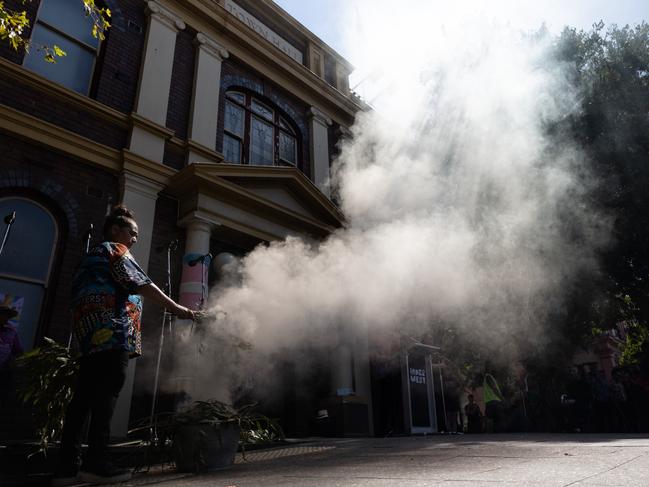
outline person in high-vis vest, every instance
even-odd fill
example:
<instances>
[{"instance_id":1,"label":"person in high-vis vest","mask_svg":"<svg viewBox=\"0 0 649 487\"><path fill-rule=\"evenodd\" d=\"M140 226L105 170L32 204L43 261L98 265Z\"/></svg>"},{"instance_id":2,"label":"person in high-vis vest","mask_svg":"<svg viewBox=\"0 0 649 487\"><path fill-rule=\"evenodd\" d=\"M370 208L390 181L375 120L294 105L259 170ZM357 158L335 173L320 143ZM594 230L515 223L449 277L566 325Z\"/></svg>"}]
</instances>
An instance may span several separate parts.
<instances>
[{"instance_id":1,"label":"person in high-vis vest","mask_svg":"<svg viewBox=\"0 0 649 487\"><path fill-rule=\"evenodd\" d=\"M491 374L487 373L484 375L483 386L483 391L485 407L485 426L486 432L498 432L502 426L502 421L503 405L504 399L496 380Z\"/></svg>"}]
</instances>

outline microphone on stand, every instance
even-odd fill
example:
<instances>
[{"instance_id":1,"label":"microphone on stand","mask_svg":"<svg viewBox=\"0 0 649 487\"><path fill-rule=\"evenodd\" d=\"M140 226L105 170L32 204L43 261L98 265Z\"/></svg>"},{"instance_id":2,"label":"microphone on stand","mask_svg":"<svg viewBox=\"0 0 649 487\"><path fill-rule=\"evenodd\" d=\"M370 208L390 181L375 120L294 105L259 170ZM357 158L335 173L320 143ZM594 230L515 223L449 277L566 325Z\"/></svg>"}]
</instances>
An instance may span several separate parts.
<instances>
[{"instance_id":1,"label":"microphone on stand","mask_svg":"<svg viewBox=\"0 0 649 487\"><path fill-rule=\"evenodd\" d=\"M90 243L92 238L92 233L94 228L94 224L90 223L85 234L85 242L86 240L85 251L87 255L89 252Z\"/></svg>"},{"instance_id":2,"label":"microphone on stand","mask_svg":"<svg viewBox=\"0 0 649 487\"><path fill-rule=\"evenodd\" d=\"M16 218L16 211L13 211L5 217L4 220L6 227L4 235L1 243L0 244L0 256L3 251L8 238L9 233L12 226Z\"/></svg>"},{"instance_id":3,"label":"microphone on stand","mask_svg":"<svg viewBox=\"0 0 649 487\"><path fill-rule=\"evenodd\" d=\"M156 253L160 253L167 250L172 251L176 251L178 246L178 239L174 239L169 242L165 245L156 247L155 249Z\"/></svg>"},{"instance_id":4,"label":"microphone on stand","mask_svg":"<svg viewBox=\"0 0 649 487\"><path fill-rule=\"evenodd\" d=\"M16 211L12 211L12 213L11 213L6 216L5 215L4 221L6 225L9 225L13 224L16 218Z\"/></svg>"},{"instance_id":5,"label":"microphone on stand","mask_svg":"<svg viewBox=\"0 0 649 487\"><path fill-rule=\"evenodd\" d=\"M204 263L206 259L207 259L211 260L213 257L211 253L207 253L209 254L202 255L196 258L189 261L188 260L188 265L192 267L196 266L199 262Z\"/></svg>"}]
</instances>

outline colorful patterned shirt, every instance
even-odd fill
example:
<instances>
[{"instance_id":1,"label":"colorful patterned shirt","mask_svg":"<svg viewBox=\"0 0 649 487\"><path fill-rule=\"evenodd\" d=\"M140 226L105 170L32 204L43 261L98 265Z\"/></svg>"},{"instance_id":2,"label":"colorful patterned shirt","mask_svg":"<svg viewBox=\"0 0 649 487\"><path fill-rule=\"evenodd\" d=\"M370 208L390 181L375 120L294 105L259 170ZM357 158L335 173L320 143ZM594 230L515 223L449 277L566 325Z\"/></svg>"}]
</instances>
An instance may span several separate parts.
<instances>
[{"instance_id":1,"label":"colorful patterned shirt","mask_svg":"<svg viewBox=\"0 0 649 487\"><path fill-rule=\"evenodd\" d=\"M85 256L75 274L72 284L72 302L73 332L82 354L86 355L100 351L113 349L128 351L132 357L141 355L141 331L140 327L142 306L142 299L136 292L138 288L152 282L131 255L125 245L112 242L104 242L94 248Z\"/></svg>"}]
</instances>

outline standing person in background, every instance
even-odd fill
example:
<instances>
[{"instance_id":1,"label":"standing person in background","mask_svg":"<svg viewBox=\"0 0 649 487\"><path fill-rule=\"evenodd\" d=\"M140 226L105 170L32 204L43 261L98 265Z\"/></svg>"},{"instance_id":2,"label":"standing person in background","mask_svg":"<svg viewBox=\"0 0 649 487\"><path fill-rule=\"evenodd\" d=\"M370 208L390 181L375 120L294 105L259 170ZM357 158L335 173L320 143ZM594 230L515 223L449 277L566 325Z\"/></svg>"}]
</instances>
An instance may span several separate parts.
<instances>
[{"instance_id":1,"label":"standing person in background","mask_svg":"<svg viewBox=\"0 0 649 487\"><path fill-rule=\"evenodd\" d=\"M6 306L0 306L0 403L4 402L11 396L13 389L12 372L11 367L14 359L23 353L19 338L16 329L8 321L17 316L18 312L14 309Z\"/></svg>"},{"instance_id":2,"label":"standing person in background","mask_svg":"<svg viewBox=\"0 0 649 487\"><path fill-rule=\"evenodd\" d=\"M76 271L72 284L72 329L81 353L78 382L65 419L58 468L52 483L53 487L60 487L77 483L77 476L82 482L107 483L129 480L130 471L116 468L107 461L106 453L110 432L110 426L116 400L124 383L129 359L141 355L141 337L140 326L143 297L158 304L182 319L195 319L194 311L178 304L164 294L143 271L128 250L137 242L138 228L133 213L123 206L116 206L108 216L103 226L104 241L89 251ZM89 413L91 417L88 435L88 451L79 472L80 450L83 426Z\"/></svg>"},{"instance_id":3,"label":"standing person in background","mask_svg":"<svg viewBox=\"0 0 649 487\"><path fill-rule=\"evenodd\" d=\"M485 408L485 431L488 433L499 432L503 431L503 413L504 407L503 403L504 399L497 382L493 375L487 373L484 375L483 388Z\"/></svg>"},{"instance_id":4,"label":"standing person in background","mask_svg":"<svg viewBox=\"0 0 649 487\"><path fill-rule=\"evenodd\" d=\"M482 419L483 415L479 405L474 402L474 396L470 393L467 398L469 402L464 406L465 415L467 419L467 433L482 433Z\"/></svg>"},{"instance_id":5,"label":"standing person in background","mask_svg":"<svg viewBox=\"0 0 649 487\"><path fill-rule=\"evenodd\" d=\"M449 433L458 433L458 427L460 423L459 416L460 418L460 387L456 379L450 376L445 382L444 387L444 399L446 407L446 431Z\"/></svg>"}]
</instances>

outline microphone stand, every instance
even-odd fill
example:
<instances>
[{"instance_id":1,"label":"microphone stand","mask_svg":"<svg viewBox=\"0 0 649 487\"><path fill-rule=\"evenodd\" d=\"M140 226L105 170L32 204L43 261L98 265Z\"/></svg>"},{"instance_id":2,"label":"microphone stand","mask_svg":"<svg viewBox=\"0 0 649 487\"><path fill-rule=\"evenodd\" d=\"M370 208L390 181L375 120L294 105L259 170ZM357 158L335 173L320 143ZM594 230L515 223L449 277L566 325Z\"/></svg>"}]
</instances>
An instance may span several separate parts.
<instances>
[{"instance_id":1,"label":"microphone stand","mask_svg":"<svg viewBox=\"0 0 649 487\"><path fill-rule=\"evenodd\" d=\"M2 242L1 242L0 246L0 254L1 256L6 244L11 227L14 222L16 218L16 211L11 211L13 212L4 217L4 220L6 227Z\"/></svg>"},{"instance_id":2,"label":"microphone stand","mask_svg":"<svg viewBox=\"0 0 649 487\"><path fill-rule=\"evenodd\" d=\"M159 377L162 349L163 351L165 327L169 319L169 330L171 333L171 313L165 308L163 312L161 331L159 341L155 372L154 385L149 425L150 441L151 445L158 442L157 428L155 422L155 412L157 401L159 382ZM178 240L173 240L166 246L167 258L167 265L166 274L167 278L165 286L165 294L171 298L171 252L177 250Z\"/></svg>"},{"instance_id":3,"label":"microphone stand","mask_svg":"<svg viewBox=\"0 0 649 487\"><path fill-rule=\"evenodd\" d=\"M92 234L94 227L92 223L90 223L87 230L86 235L86 239L85 250L86 256L89 252L91 239L92 239Z\"/></svg>"},{"instance_id":4,"label":"microphone stand","mask_svg":"<svg viewBox=\"0 0 649 487\"><path fill-rule=\"evenodd\" d=\"M85 255L87 256L89 252L91 239L92 239L92 234L94 227L95 226L91 223L90 223L86 231L85 236ZM69 336L67 347L67 350L70 351L72 342L73 334L71 329Z\"/></svg>"},{"instance_id":5,"label":"microphone stand","mask_svg":"<svg viewBox=\"0 0 649 487\"><path fill-rule=\"evenodd\" d=\"M205 304L207 291L206 287L205 276L209 268L210 263L212 258L212 253L206 254L201 262L201 293L200 310L203 311ZM206 270L206 259L208 268Z\"/></svg>"}]
</instances>

